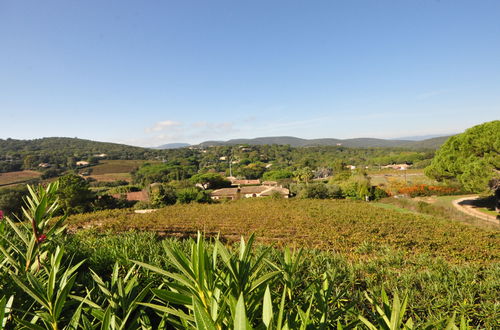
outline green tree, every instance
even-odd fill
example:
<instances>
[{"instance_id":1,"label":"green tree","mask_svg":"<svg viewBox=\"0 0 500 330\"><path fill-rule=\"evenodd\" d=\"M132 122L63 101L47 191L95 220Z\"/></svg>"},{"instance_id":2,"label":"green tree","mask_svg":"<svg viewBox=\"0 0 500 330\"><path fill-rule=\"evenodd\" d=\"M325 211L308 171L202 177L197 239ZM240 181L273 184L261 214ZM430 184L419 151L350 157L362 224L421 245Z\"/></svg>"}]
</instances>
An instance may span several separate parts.
<instances>
[{"instance_id":1,"label":"green tree","mask_svg":"<svg viewBox=\"0 0 500 330\"><path fill-rule=\"evenodd\" d=\"M89 188L88 182L83 178L74 174L67 174L59 179L59 189L58 194L62 210L67 214L80 213L88 211L91 209L91 204L95 199L95 195Z\"/></svg>"},{"instance_id":2,"label":"green tree","mask_svg":"<svg viewBox=\"0 0 500 330\"><path fill-rule=\"evenodd\" d=\"M343 194L347 197L357 199L364 200L368 197L369 199L371 195L370 191L371 189L371 184L369 179L367 176L360 174L355 174L357 175L352 175L349 179L344 182L340 184Z\"/></svg>"},{"instance_id":3,"label":"green tree","mask_svg":"<svg viewBox=\"0 0 500 330\"><path fill-rule=\"evenodd\" d=\"M265 180L270 180L274 181L281 180L289 178L293 178L293 172L290 172L292 171L281 169L283 170L274 170L264 173L263 178Z\"/></svg>"},{"instance_id":4,"label":"green tree","mask_svg":"<svg viewBox=\"0 0 500 330\"><path fill-rule=\"evenodd\" d=\"M14 214L20 216L22 212L21 211L23 204L23 197L28 194L27 186L22 185L21 186L17 186L10 188L4 188L0 189L0 210L4 211L6 215Z\"/></svg>"},{"instance_id":5,"label":"green tree","mask_svg":"<svg viewBox=\"0 0 500 330\"><path fill-rule=\"evenodd\" d=\"M195 184L199 184L205 189L217 189L231 186L231 182L229 181L221 175L217 173L205 173L203 174L197 174L191 177L190 181Z\"/></svg>"},{"instance_id":6,"label":"green tree","mask_svg":"<svg viewBox=\"0 0 500 330\"><path fill-rule=\"evenodd\" d=\"M196 200L198 196L199 190L193 187L189 188L180 189L177 194L177 199L178 203L185 204L192 203L190 202L196 201Z\"/></svg>"},{"instance_id":7,"label":"green tree","mask_svg":"<svg viewBox=\"0 0 500 330\"><path fill-rule=\"evenodd\" d=\"M426 175L439 181L455 180L459 182L464 190L472 192L481 192L487 190L489 184L500 178L500 121L496 120L472 127L468 129L463 133L452 137L447 140L436 153L431 165L425 169Z\"/></svg>"},{"instance_id":8,"label":"green tree","mask_svg":"<svg viewBox=\"0 0 500 330\"><path fill-rule=\"evenodd\" d=\"M173 186L165 184L158 184L150 187L150 201L153 207L157 208L162 207L169 205L175 204L177 200L176 190Z\"/></svg>"},{"instance_id":9,"label":"green tree","mask_svg":"<svg viewBox=\"0 0 500 330\"><path fill-rule=\"evenodd\" d=\"M23 169L28 170L34 167L35 163L36 160L34 156L30 155L26 155L28 156L24 157L23 164Z\"/></svg>"},{"instance_id":10,"label":"green tree","mask_svg":"<svg viewBox=\"0 0 500 330\"><path fill-rule=\"evenodd\" d=\"M247 165L240 168L238 173L247 179L257 179L261 178L266 169L264 164L260 162L255 162L257 163L251 163Z\"/></svg>"},{"instance_id":11,"label":"green tree","mask_svg":"<svg viewBox=\"0 0 500 330\"><path fill-rule=\"evenodd\" d=\"M313 171L308 167L304 167L295 171L294 174L295 180L297 180L299 182L305 182L306 184L310 183L308 182L313 179L314 175Z\"/></svg>"}]
</instances>

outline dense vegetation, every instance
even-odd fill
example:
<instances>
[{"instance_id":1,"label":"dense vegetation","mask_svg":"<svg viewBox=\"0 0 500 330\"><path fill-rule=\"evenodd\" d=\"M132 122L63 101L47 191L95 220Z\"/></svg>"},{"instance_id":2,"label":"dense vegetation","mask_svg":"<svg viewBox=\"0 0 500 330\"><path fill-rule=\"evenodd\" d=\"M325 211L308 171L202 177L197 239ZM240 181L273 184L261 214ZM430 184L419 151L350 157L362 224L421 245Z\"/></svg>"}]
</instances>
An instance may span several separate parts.
<instances>
[{"instance_id":1,"label":"dense vegetation","mask_svg":"<svg viewBox=\"0 0 500 330\"><path fill-rule=\"evenodd\" d=\"M242 144L253 145L271 145L275 144L284 145L289 145L295 147L328 146L342 145L346 147L355 148L386 147L400 147L418 149L423 149L427 148L432 149L436 149L445 141L447 137L442 137L432 138L421 141L397 140L388 140L373 138L363 138L341 139L326 138L320 139L304 139L286 136L280 136L276 137L264 137L249 139L235 139L227 141L207 141L200 144L204 146L240 145Z\"/></svg>"},{"instance_id":2,"label":"dense vegetation","mask_svg":"<svg viewBox=\"0 0 500 330\"><path fill-rule=\"evenodd\" d=\"M234 246L226 246L218 239L207 244L199 234L196 241L160 240L154 235L132 233L102 236L88 231L81 231L75 235L64 235L65 218L53 219L57 209L57 184L51 184L45 189L31 190L25 214L27 222L19 226L6 217L0 224L0 323L15 328L45 329L119 329L186 328L217 329L228 328L241 329L260 328L264 329L351 328L383 329L452 328L461 322L461 329L473 327L495 328L498 324L497 294L499 285L498 263L475 250L463 250L459 253L470 257L470 262L464 263L460 256L451 256L450 261L461 261L455 265L421 251L422 242L417 238L415 253L406 254L415 246L401 244L411 236L398 237L392 242L382 231L379 242L364 241L351 252L359 258L348 260L336 253L311 250L283 250L254 246L252 236ZM450 245L445 254L452 254L461 245L471 244L466 237L485 242L478 248L487 250L491 257L498 256L498 235L462 226L450 235L441 235L443 245L431 238L434 250ZM325 201L301 201L310 203L309 210L299 215L310 217L299 230L318 225L313 219L325 220ZM405 228L417 227L413 234L423 231L422 237L432 234L419 224L424 218L417 217L401 220L393 219L392 232ZM349 228L363 212L340 217L338 224ZM335 209L358 204L351 202L334 202ZM234 204L255 207L254 200ZM448 229L444 221L434 220L439 228ZM377 236L374 225L365 230ZM224 210L224 204L209 206ZM363 238L351 232L347 237ZM380 228L387 227L388 223L379 223ZM367 213L376 213L376 209L369 209ZM404 246L402 251L394 246Z\"/></svg>"},{"instance_id":3,"label":"dense vegetation","mask_svg":"<svg viewBox=\"0 0 500 330\"><path fill-rule=\"evenodd\" d=\"M107 159L152 159L160 154L157 150L130 146L119 144L99 142L74 138L63 138L55 137L53 138L45 138L32 140L0 139L0 172L6 172L24 169L30 169L37 168L39 163L46 163L51 164L51 170L64 169L72 169L76 168L76 161L83 160L92 162L97 162L96 155L105 154Z\"/></svg>"},{"instance_id":4,"label":"dense vegetation","mask_svg":"<svg viewBox=\"0 0 500 330\"><path fill-rule=\"evenodd\" d=\"M461 134L451 137L438 151L430 166L426 170L427 175L441 181L446 180L456 180L463 186L465 190L472 192L481 192L487 189L489 182L500 180L500 120L497 120L472 127Z\"/></svg>"}]
</instances>

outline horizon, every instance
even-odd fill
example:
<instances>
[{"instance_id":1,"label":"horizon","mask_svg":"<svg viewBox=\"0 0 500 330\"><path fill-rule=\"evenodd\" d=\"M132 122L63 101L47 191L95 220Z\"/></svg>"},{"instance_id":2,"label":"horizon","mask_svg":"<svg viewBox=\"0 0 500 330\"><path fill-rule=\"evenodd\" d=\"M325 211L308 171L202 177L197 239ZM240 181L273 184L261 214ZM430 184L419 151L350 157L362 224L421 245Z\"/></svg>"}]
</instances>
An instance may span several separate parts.
<instances>
[{"instance_id":1,"label":"horizon","mask_svg":"<svg viewBox=\"0 0 500 330\"><path fill-rule=\"evenodd\" d=\"M225 143L234 140L251 140L271 138L289 138L305 140L315 140L330 139L343 141L361 139L377 139L389 141L400 141L419 142L441 137L447 137L458 134L461 134L456 132L448 135L429 135L415 136L401 137L388 139L368 137L358 137L342 139L333 137L323 137L307 139L295 136L260 136L249 138L239 138L224 140L219 140L217 139L201 141L197 143L175 142L171 142L160 145L151 146L128 145L138 147L154 149L172 145L196 146L204 143L215 142ZM14 139L16 140L21 140L30 141L40 139L62 138L87 140L100 143L114 143L126 145L125 143L111 141L95 140L79 137L59 136L45 136L43 137L38 137L30 139ZM13 139L9 137L5 138L0 138L2 140ZM174 147L177 148L183 148L181 147Z\"/></svg>"},{"instance_id":2,"label":"horizon","mask_svg":"<svg viewBox=\"0 0 500 330\"><path fill-rule=\"evenodd\" d=\"M365 137L387 139L432 135L447 136L484 122L500 119L500 46L498 42L500 2L443 1L395 2L384 1L295 3L285 1L238 3L228 1L177 3L100 2L34 1L19 2L10 0L0 3L0 30L4 32L3 50L0 54L0 117L2 121L0 138L31 139L46 136L63 136L149 147L173 143L197 144L210 140L251 139L256 137L289 136L307 139L328 138L344 139Z\"/></svg>"}]
</instances>

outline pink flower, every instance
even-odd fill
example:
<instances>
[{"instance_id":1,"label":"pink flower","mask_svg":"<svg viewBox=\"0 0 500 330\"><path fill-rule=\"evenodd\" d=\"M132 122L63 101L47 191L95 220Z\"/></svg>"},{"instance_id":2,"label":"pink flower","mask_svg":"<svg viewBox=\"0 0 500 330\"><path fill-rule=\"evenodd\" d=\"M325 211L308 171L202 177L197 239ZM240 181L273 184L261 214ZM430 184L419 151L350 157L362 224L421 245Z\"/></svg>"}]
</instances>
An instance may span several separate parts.
<instances>
[{"instance_id":1,"label":"pink flower","mask_svg":"<svg viewBox=\"0 0 500 330\"><path fill-rule=\"evenodd\" d=\"M38 243L42 243L46 238L46 236L47 235L43 234L39 236L38 239Z\"/></svg>"},{"instance_id":2,"label":"pink flower","mask_svg":"<svg viewBox=\"0 0 500 330\"><path fill-rule=\"evenodd\" d=\"M4 214L2 210L0 210L0 220L3 218Z\"/></svg>"}]
</instances>

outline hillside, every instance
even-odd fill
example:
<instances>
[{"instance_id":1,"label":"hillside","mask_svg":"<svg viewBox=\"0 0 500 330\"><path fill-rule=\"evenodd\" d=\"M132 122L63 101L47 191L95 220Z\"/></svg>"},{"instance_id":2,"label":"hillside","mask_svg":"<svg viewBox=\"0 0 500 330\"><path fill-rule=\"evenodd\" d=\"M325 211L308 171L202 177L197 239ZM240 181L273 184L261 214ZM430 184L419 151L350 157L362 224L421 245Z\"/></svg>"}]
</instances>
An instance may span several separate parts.
<instances>
[{"instance_id":1,"label":"hillside","mask_svg":"<svg viewBox=\"0 0 500 330\"><path fill-rule=\"evenodd\" d=\"M28 154L33 156L49 153L55 155L88 156L98 154L106 154L108 158L115 158L119 159L123 158L146 157L153 154L154 150L146 148L137 147L114 143L102 142L75 138L59 137L48 137L38 139L28 140L6 139L0 139L0 160L8 155L16 159Z\"/></svg>"},{"instance_id":2,"label":"hillside","mask_svg":"<svg viewBox=\"0 0 500 330\"><path fill-rule=\"evenodd\" d=\"M415 149L436 149L449 137L440 137L422 140L421 141L399 140L394 140L371 138L336 139L334 138L312 139L305 139L287 136L279 136L277 137L262 137L250 139L233 139L226 141L207 141L200 143L200 146L224 146L241 144L256 145L273 145L271 144L288 145L295 147L322 146L333 146L340 145L345 147L358 148L388 147L397 148L397 147Z\"/></svg>"}]
</instances>

